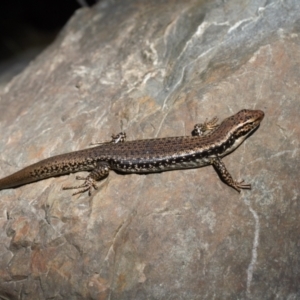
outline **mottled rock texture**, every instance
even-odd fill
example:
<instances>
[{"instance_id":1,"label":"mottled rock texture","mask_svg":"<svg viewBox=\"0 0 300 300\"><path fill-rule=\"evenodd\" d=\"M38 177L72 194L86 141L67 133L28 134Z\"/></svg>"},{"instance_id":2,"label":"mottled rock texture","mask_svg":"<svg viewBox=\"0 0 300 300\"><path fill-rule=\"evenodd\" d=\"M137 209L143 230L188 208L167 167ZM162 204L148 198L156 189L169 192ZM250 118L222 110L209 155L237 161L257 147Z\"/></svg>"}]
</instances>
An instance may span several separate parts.
<instances>
[{"instance_id":1,"label":"mottled rock texture","mask_svg":"<svg viewBox=\"0 0 300 300\"><path fill-rule=\"evenodd\" d=\"M92 142L110 140L111 134L126 131L128 140L190 134L194 124L216 116L222 119L244 108L264 109L265 117L258 131L224 161L234 178L252 183L252 190L239 193L221 182L212 167L147 175L120 175L113 172L92 195L71 196L72 191L62 191L61 186L74 184L76 175L58 177L0 192L0 296L4 299L287 299L300 299L300 185L299 178L300 156L300 128L299 124L300 102L300 4L299 0L269 1L190 1L128 1L101 1L96 7L81 9L76 13L53 44L16 77L0 90L0 177L5 176L25 166L50 156L85 148Z\"/></svg>"}]
</instances>

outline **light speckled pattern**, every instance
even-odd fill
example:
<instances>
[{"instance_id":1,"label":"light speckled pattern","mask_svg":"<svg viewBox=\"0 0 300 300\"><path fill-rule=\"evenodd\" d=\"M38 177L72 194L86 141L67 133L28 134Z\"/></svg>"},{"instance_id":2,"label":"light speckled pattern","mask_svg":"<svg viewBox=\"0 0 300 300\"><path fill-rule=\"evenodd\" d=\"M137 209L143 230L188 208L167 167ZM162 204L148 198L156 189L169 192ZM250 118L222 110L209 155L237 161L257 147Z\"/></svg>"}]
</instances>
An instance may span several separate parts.
<instances>
[{"instance_id":1,"label":"light speckled pattern","mask_svg":"<svg viewBox=\"0 0 300 300\"><path fill-rule=\"evenodd\" d=\"M51 177L81 171L93 171L90 175L85 178L85 184L71 188L81 188L80 192L88 190L95 186L94 181L101 179L108 175L110 169L126 173L144 173L157 172L178 169L194 168L213 164L224 181L238 191L242 188L250 188L250 185L243 184L233 181L229 173L220 159L238 147L259 125L264 116L263 112L259 110L244 110L224 120L220 125L216 125L216 117L207 123L195 125L194 136L171 137L130 141L125 141L125 136L124 132L112 137L112 141L95 147L51 157L29 166L15 173L0 180L0 189L4 189L19 186L28 183Z\"/></svg>"}]
</instances>

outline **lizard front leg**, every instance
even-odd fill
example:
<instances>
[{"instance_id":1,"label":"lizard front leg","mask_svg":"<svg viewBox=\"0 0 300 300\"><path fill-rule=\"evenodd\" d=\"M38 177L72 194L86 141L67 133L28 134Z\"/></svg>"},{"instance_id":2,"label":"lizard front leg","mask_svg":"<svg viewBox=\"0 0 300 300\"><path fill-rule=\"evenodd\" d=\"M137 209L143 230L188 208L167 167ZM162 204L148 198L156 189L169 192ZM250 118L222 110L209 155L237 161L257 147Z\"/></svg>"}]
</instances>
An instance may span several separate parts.
<instances>
[{"instance_id":1,"label":"lizard front leg","mask_svg":"<svg viewBox=\"0 0 300 300\"><path fill-rule=\"evenodd\" d=\"M76 195L88 191L88 194L91 195L91 191L93 187L96 191L97 189L96 181L103 179L108 176L110 168L110 165L106 162L99 162L94 170L86 177L76 176L77 181L78 180L85 180L83 184L77 186L69 187L63 187L63 190L74 189L79 189L78 191L72 194L72 195Z\"/></svg>"},{"instance_id":2,"label":"lizard front leg","mask_svg":"<svg viewBox=\"0 0 300 300\"><path fill-rule=\"evenodd\" d=\"M204 123L200 123L195 125L193 130L192 132L192 136L203 136L205 132L207 134L208 132L213 130L217 128L219 126L217 123L219 118L215 117L209 121L205 121Z\"/></svg>"},{"instance_id":3,"label":"lizard front leg","mask_svg":"<svg viewBox=\"0 0 300 300\"><path fill-rule=\"evenodd\" d=\"M211 163L214 167L221 178L225 183L232 187L239 192L242 190L240 189L251 189L251 184L244 184L244 180L240 181L234 181L231 175L226 168L224 164L220 159L219 157L216 157L211 159Z\"/></svg>"}]
</instances>

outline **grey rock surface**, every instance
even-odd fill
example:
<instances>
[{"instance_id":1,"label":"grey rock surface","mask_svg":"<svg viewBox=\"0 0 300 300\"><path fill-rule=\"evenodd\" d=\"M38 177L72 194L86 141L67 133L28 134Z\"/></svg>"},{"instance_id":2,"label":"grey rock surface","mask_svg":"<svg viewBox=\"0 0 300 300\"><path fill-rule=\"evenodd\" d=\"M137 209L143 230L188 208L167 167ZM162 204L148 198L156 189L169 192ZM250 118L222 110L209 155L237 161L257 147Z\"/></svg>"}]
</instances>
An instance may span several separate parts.
<instances>
[{"instance_id":1,"label":"grey rock surface","mask_svg":"<svg viewBox=\"0 0 300 300\"><path fill-rule=\"evenodd\" d=\"M252 184L252 190L238 193L220 181L212 167L144 175L121 175L111 172L109 176L89 198L87 194L72 197L70 191L62 191L61 186L75 184L75 175L52 178L17 188L0 191L0 297L6 299L300 299L300 230L299 225L300 203L299 168L300 164L299 88L300 66L300 4L298 0L274 1L136 1L110 1L106 0L91 9L85 8L77 12L52 45L0 91L0 177L47 157L88 147L91 142L110 140L111 134L126 131L128 140L179 135L189 135L194 125L216 116L221 120L244 108L264 110L265 117L258 131L223 161L235 179L243 179Z\"/></svg>"}]
</instances>

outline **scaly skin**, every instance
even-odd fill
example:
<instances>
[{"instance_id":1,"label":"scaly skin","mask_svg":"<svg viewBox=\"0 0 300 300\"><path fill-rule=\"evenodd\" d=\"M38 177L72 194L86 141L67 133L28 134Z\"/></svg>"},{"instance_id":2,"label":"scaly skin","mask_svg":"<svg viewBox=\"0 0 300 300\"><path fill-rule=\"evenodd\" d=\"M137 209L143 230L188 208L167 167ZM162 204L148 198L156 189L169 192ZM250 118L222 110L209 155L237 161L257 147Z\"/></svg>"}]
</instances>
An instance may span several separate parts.
<instances>
[{"instance_id":1,"label":"scaly skin","mask_svg":"<svg viewBox=\"0 0 300 300\"><path fill-rule=\"evenodd\" d=\"M195 168L209 165L213 165L224 182L238 191L251 188L249 184L234 181L221 160L221 158L233 151L259 126L264 116L263 112L259 110L242 110L236 114L226 119L218 126L216 118L202 124L196 124L191 136L172 137L129 141L125 141L125 134L121 133L113 137L111 142L103 143L96 147L54 156L31 165L0 180L0 190L15 187L47 178L82 171L93 171L85 178L77 178L86 180L82 185L63 188L68 189L74 188L79 189L76 194L96 188L95 181L106 177L111 169L126 173L142 173L159 172L177 169Z\"/></svg>"}]
</instances>

